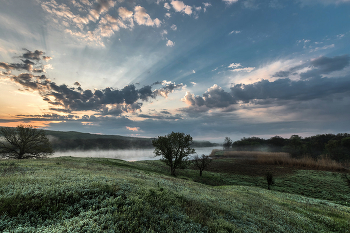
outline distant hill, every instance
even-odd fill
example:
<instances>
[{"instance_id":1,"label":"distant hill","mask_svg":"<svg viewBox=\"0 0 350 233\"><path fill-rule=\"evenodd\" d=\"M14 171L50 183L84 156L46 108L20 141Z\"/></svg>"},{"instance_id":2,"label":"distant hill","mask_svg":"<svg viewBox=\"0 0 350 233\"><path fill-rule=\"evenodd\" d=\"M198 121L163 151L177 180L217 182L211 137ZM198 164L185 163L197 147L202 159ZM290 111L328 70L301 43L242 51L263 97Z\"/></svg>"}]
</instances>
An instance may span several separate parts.
<instances>
[{"instance_id":1,"label":"distant hill","mask_svg":"<svg viewBox=\"0 0 350 233\"><path fill-rule=\"evenodd\" d=\"M153 148L152 141L153 138L149 138L131 137L116 135L104 135L85 133L78 132L74 131L70 131L66 132L60 131L45 130L46 134L48 135L53 146L55 151L76 150L81 150L104 149L108 150L111 149L120 149L143 148ZM192 145L194 147L209 147L218 146L219 144L206 141L194 141Z\"/></svg>"}]
</instances>

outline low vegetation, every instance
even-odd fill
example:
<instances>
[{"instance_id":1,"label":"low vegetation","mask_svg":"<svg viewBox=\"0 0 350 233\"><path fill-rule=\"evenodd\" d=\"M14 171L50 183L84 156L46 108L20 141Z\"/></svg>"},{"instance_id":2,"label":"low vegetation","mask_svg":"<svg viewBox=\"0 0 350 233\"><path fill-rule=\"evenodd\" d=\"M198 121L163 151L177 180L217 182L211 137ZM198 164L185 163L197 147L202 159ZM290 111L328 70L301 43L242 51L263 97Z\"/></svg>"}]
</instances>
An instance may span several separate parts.
<instances>
[{"instance_id":1,"label":"low vegetation","mask_svg":"<svg viewBox=\"0 0 350 233\"><path fill-rule=\"evenodd\" d=\"M304 156L300 158L292 158L289 153L281 152L270 152L248 151L227 151L213 150L211 154L212 157L221 158L232 158L245 160L249 160L253 164L257 164L276 165L293 167L313 169L316 170L339 171L346 171L347 166L341 163L331 159L326 156L321 156L316 159L308 156Z\"/></svg>"},{"instance_id":2,"label":"low vegetation","mask_svg":"<svg viewBox=\"0 0 350 233\"><path fill-rule=\"evenodd\" d=\"M275 136L268 139L253 137L243 138L237 141L233 142L230 138L226 137L223 144L223 148L227 150L230 149L237 151L252 151L287 152L294 158L299 158L306 155L314 159L318 159L322 155L328 155L329 158L338 162L350 162L350 134L346 133L340 133L338 134L321 134L304 138L298 135L293 135L289 138L283 138L279 136Z\"/></svg>"},{"instance_id":3,"label":"low vegetation","mask_svg":"<svg viewBox=\"0 0 350 233\"><path fill-rule=\"evenodd\" d=\"M279 165L260 164L252 165L235 158L215 158L201 178L194 169L179 169L177 177L170 176L168 166L159 161L147 161L129 162L113 159L59 157L59 158L28 160L0 160L0 232L7 232L350 232L350 189L344 176L345 173L308 170L288 170L282 174L277 172ZM233 169L245 165L245 170L251 166L255 166L263 172L248 175ZM266 169L274 173L274 185L268 191L266 183ZM222 164L231 164L231 170ZM219 166L221 171L216 171Z\"/></svg>"}]
</instances>

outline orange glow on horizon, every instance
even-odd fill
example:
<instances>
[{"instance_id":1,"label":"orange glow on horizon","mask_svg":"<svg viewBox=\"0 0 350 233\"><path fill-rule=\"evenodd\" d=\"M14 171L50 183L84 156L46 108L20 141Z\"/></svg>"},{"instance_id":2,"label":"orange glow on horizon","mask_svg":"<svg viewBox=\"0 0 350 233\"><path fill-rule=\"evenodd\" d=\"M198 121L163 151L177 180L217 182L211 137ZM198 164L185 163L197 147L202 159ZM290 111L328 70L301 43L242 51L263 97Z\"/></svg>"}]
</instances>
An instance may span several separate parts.
<instances>
[{"instance_id":1,"label":"orange glow on horizon","mask_svg":"<svg viewBox=\"0 0 350 233\"><path fill-rule=\"evenodd\" d=\"M17 127L19 125L30 125L36 128L46 128L50 123L54 123L50 121L28 121L30 122L24 121L19 121L17 122L6 122L0 123L0 127Z\"/></svg>"}]
</instances>

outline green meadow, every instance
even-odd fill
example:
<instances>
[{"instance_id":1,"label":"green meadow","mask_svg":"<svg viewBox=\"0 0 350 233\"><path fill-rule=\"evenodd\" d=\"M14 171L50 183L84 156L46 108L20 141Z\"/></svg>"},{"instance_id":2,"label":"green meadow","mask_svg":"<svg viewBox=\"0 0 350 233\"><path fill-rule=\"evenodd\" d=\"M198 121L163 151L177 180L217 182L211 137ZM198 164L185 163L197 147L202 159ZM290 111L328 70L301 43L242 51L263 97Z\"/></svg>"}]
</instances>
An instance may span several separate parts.
<instances>
[{"instance_id":1,"label":"green meadow","mask_svg":"<svg viewBox=\"0 0 350 233\"><path fill-rule=\"evenodd\" d=\"M342 172L307 170L295 170L275 176L275 183L269 191L264 175L241 174L236 172L220 171L220 169L204 171L201 178L198 170L187 169L177 170L177 177L172 177L168 168L159 161L146 161L128 162L115 159L59 157L58 158L23 160L0 160L0 232L7 232L350 232L350 187ZM218 160L214 160L210 166L218 168ZM234 160L227 159L222 162L235 164Z\"/></svg>"}]
</instances>

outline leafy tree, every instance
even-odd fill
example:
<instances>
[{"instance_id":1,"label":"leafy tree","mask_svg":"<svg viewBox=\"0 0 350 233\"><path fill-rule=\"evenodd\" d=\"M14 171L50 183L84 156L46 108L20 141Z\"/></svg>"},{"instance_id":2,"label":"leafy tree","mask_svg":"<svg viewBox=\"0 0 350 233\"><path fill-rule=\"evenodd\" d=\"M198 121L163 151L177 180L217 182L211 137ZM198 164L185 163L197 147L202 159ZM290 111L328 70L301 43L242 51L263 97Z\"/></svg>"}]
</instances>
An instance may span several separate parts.
<instances>
[{"instance_id":1,"label":"leafy tree","mask_svg":"<svg viewBox=\"0 0 350 233\"><path fill-rule=\"evenodd\" d=\"M213 161L209 158L210 157L203 154L201 156L197 156L199 155L194 156L193 162L196 168L198 168L200 171L200 176L202 176L202 171L208 167L208 165Z\"/></svg>"},{"instance_id":2,"label":"leafy tree","mask_svg":"<svg viewBox=\"0 0 350 233\"><path fill-rule=\"evenodd\" d=\"M275 137L271 137L268 141L268 143L272 146L282 148L285 144L286 139L282 138L284 137L278 136L273 136Z\"/></svg>"},{"instance_id":3,"label":"leafy tree","mask_svg":"<svg viewBox=\"0 0 350 233\"><path fill-rule=\"evenodd\" d=\"M350 137L346 137L342 139L341 140L341 144L342 146L348 148L346 149L350 149Z\"/></svg>"},{"instance_id":4,"label":"leafy tree","mask_svg":"<svg viewBox=\"0 0 350 233\"><path fill-rule=\"evenodd\" d=\"M162 156L162 161L170 167L171 175L175 176L175 169L183 167L187 160L189 155L195 153L194 149L190 147L192 142L192 137L183 133L176 132L172 132L172 133L165 136L158 136L158 138L153 140L152 143L155 148L154 153L158 156Z\"/></svg>"},{"instance_id":5,"label":"leafy tree","mask_svg":"<svg viewBox=\"0 0 350 233\"><path fill-rule=\"evenodd\" d=\"M225 137L225 139L223 145L224 150L225 150L229 149L232 145L233 144L232 140L228 137Z\"/></svg>"},{"instance_id":6,"label":"leafy tree","mask_svg":"<svg viewBox=\"0 0 350 233\"><path fill-rule=\"evenodd\" d=\"M287 147L288 151L292 156L293 157L300 157L302 153L302 137L301 137L298 135L292 135L289 140L289 145Z\"/></svg>"},{"instance_id":7,"label":"leafy tree","mask_svg":"<svg viewBox=\"0 0 350 233\"><path fill-rule=\"evenodd\" d=\"M15 128L3 127L5 128L0 128L0 132L3 137L0 141L0 153L11 158L21 159L32 158L38 158L54 153L50 143L43 130L39 130L30 125L20 125Z\"/></svg>"}]
</instances>

